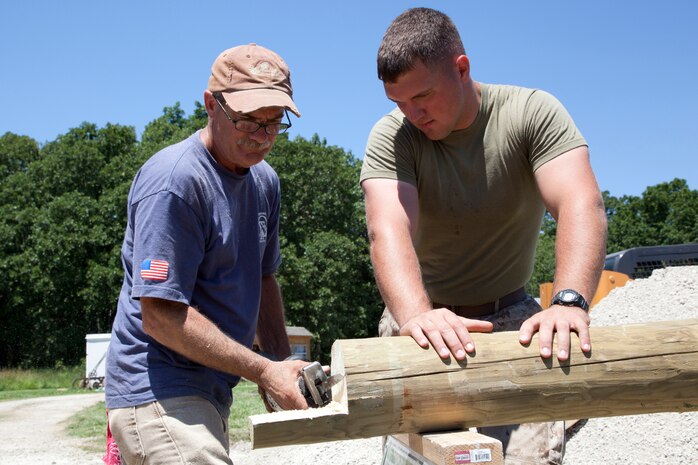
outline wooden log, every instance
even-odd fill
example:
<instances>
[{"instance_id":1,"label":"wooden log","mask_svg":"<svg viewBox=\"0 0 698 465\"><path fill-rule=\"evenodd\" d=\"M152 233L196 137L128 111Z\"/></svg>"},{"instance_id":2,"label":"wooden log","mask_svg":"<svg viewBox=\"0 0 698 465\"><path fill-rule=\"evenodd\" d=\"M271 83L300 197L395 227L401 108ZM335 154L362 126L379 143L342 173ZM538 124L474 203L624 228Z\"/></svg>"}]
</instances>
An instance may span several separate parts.
<instances>
[{"instance_id":1,"label":"wooden log","mask_svg":"<svg viewBox=\"0 0 698 465\"><path fill-rule=\"evenodd\" d=\"M278 412L250 417L252 448L371 437L392 434L460 430L480 426L665 412L698 411L698 319L635 325L591 328L592 352L586 355L579 349L577 337L573 335L570 359L561 363L555 358L543 359L539 356L537 336L527 348L518 342L518 332L473 334L478 352L459 363L455 359L441 360L433 349L422 349L409 337L373 338L336 341L332 349L331 372L345 374L344 381L333 388L333 402L325 408L297 411Z\"/></svg>"}]
</instances>

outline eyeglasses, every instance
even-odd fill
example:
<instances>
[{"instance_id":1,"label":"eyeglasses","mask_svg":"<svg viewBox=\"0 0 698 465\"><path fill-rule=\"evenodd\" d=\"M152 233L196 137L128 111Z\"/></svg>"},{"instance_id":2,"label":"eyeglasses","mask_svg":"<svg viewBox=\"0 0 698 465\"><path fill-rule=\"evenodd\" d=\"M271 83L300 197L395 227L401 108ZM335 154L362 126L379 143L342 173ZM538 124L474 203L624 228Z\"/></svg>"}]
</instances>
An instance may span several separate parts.
<instances>
[{"instance_id":1,"label":"eyeglasses","mask_svg":"<svg viewBox=\"0 0 698 465\"><path fill-rule=\"evenodd\" d=\"M285 132L292 126L286 110L284 108L284 113L288 122L289 123L269 123L265 124L257 122L253 120L247 119L233 120L228 114L223 103L219 100L219 97L214 97L226 116L231 122L237 130L247 133L256 133L260 128L264 128L265 133L269 135L277 135Z\"/></svg>"}]
</instances>

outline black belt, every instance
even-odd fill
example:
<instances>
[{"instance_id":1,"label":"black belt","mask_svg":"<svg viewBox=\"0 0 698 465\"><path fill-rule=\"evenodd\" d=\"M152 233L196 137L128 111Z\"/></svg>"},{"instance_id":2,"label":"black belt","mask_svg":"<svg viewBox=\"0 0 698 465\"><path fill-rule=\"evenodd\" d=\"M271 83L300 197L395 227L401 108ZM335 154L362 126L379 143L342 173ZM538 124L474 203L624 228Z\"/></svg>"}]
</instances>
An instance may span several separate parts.
<instances>
[{"instance_id":1,"label":"black belt","mask_svg":"<svg viewBox=\"0 0 698 465\"><path fill-rule=\"evenodd\" d=\"M472 306L466 305L446 305L438 303L433 303L433 308L447 308L460 316L467 318L492 314L496 312L500 309L517 303L525 299L527 295L523 287L522 287L492 302Z\"/></svg>"}]
</instances>

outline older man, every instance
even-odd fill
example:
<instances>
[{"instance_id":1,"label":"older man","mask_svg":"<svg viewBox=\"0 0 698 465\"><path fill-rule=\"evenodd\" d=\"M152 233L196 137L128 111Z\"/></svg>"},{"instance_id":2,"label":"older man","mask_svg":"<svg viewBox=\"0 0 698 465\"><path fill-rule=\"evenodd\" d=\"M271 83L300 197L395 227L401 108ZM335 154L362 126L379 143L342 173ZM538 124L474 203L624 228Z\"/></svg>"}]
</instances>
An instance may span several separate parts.
<instances>
[{"instance_id":1,"label":"older man","mask_svg":"<svg viewBox=\"0 0 698 465\"><path fill-rule=\"evenodd\" d=\"M106 397L110 427L124 460L127 464L230 464L227 420L232 402L232 389L242 376L258 384L284 409L308 407L296 384L302 361L272 362L250 350L256 331L262 349L281 360L290 355L280 290L274 275L280 263L278 229L280 202L279 179L265 160L277 135L290 127L287 110L301 116L293 100L289 68L279 55L256 44L229 48L215 59L204 99L209 124L185 140L158 152L141 167L133 182L128 199L128 221L122 251L124 277L107 360Z\"/></svg>"}]
</instances>

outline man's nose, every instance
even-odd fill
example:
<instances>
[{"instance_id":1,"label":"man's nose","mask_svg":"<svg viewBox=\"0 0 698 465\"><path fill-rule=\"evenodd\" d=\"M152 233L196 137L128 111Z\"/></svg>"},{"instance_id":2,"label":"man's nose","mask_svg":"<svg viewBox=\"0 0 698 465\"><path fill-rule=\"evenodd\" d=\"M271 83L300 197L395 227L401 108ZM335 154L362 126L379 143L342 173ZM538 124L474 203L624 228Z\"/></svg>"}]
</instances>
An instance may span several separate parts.
<instances>
[{"instance_id":1,"label":"man's nose","mask_svg":"<svg viewBox=\"0 0 698 465\"><path fill-rule=\"evenodd\" d=\"M401 111L404 113L408 120L414 123L418 121L423 117L425 113L423 108L417 104L411 103L401 104L400 107Z\"/></svg>"},{"instance_id":2,"label":"man's nose","mask_svg":"<svg viewBox=\"0 0 698 465\"><path fill-rule=\"evenodd\" d=\"M254 133L249 133L249 137L253 140L259 143L262 143L266 141L270 137L272 137L270 135L266 133L266 129L264 126L260 126L257 131L253 132Z\"/></svg>"}]
</instances>

